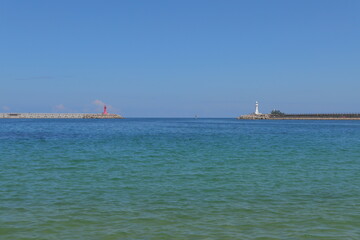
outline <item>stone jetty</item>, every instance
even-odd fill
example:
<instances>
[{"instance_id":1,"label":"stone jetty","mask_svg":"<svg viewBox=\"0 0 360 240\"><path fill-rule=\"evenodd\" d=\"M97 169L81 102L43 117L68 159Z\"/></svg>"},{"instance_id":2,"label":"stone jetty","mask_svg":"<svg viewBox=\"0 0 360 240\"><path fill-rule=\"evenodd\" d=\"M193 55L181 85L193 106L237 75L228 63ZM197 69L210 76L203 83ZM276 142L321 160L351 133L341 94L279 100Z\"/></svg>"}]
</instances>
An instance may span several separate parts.
<instances>
[{"instance_id":1,"label":"stone jetty","mask_svg":"<svg viewBox=\"0 0 360 240\"><path fill-rule=\"evenodd\" d=\"M101 113L97 114L89 113L0 113L0 119L122 119L123 117L117 114L105 114Z\"/></svg>"},{"instance_id":2,"label":"stone jetty","mask_svg":"<svg viewBox=\"0 0 360 240\"><path fill-rule=\"evenodd\" d=\"M249 114L247 115L242 115L237 118L240 119L255 120L260 119L270 119L270 115L269 117L270 114Z\"/></svg>"},{"instance_id":3,"label":"stone jetty","mask_svg":"<svg viewBox=\"0 0 360 240\"><path fill-rule=\"evenodd\" d=\"M342 114L338 113L340 114L284 114L280 115L272 114L254 114L242 115L237 119L258 120L262 119L269 120L360 120L360 114Z\"/></svg>"},{"instance_id":4,"label":"stone jetty","mask_svg":"<svg viewBox=\"0 0 360 240\"><path fill-rule=\"evenodd\" d=\"M342 113L320 114L285 114L278 110L274 110L269 114L264 114L259 112L259 105L257 101L256 100L255 107L255 112L250 114L244 115L239 116L238 119L255 120L259 120L263 119L268 120L360 120L360 114L358 113Z\"/></svg>"}]
</instances>

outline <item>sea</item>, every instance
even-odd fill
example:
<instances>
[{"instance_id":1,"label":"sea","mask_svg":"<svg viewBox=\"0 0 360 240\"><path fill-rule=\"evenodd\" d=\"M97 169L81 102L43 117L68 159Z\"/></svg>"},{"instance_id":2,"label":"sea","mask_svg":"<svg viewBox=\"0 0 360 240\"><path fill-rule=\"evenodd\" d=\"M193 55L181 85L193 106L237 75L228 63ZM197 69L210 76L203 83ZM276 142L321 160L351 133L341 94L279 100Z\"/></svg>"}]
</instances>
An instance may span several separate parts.
<instances>
[{"instance_id":1,"label":"sea","mask_svg":"<svg viewBox=\"0 0 360 240\"><path fill-rule=\"evenodd\" d=\"M360 239L360 121L265 120L166 118L130 118L121 119L0 119L0 240L7 240L144 240L177 240L291 239L314 239L335 240Z\"/></svg>"}]
</instances>

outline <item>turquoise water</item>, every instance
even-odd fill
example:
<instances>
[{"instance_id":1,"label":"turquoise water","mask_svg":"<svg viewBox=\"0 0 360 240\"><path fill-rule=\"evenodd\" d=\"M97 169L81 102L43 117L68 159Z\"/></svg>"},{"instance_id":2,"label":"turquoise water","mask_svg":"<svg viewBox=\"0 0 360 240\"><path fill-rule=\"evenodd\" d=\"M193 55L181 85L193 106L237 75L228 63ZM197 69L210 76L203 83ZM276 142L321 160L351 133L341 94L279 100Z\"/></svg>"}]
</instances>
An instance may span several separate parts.
<instances>
[{"instance_id":1,"label":"turquoise water","mask_svg":"<svg viewBox=\"0 0 360 240\"><path fill-rule=\"evenodd\" d=\"M113 120L9 120L1 119L0 126L0 240L38 239L220 239L360 239L360 121L252 121L229 119L135 119Z\"/></svg>"}]
</instances>

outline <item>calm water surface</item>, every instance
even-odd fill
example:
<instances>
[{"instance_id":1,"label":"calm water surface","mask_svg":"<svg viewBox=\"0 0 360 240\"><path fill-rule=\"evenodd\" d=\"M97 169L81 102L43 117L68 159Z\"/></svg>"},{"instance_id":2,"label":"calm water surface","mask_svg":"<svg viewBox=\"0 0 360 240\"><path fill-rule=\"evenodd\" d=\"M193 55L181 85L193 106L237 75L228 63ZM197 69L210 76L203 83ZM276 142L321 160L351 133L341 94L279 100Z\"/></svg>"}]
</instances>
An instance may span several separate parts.
<instances>
[{"instance_id":1,"label":"calm water surface","mask_svg":"<svg viewBox=\"0 0 360 240\"><path fill-rule=\"evenodd\" d=\"M34 239L101 239L105 240L118 239L232 239L360 239L360 121L252 121L229 119L136 119L114 120L10 120L0 119L0 240Z\"/></svg>"}]
</instances>

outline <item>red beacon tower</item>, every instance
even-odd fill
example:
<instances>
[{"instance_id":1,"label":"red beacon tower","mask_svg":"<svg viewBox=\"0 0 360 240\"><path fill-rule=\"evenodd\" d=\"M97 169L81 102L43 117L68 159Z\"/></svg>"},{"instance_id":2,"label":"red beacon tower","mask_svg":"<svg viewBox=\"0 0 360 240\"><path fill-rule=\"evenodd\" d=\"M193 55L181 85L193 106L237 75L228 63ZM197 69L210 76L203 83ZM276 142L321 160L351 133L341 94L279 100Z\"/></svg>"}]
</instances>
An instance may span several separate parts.
<instances>
[{"instance_id":1,"label":"red beacon tower","mask_svg":"<svg viewBox=\"0 0 360 240\"><path fill-rule=\"evenodd\" d=\"M106 115L108 114L106 105L104 105L104 107L103 114Z\"/></svg>"}]
</instances>

